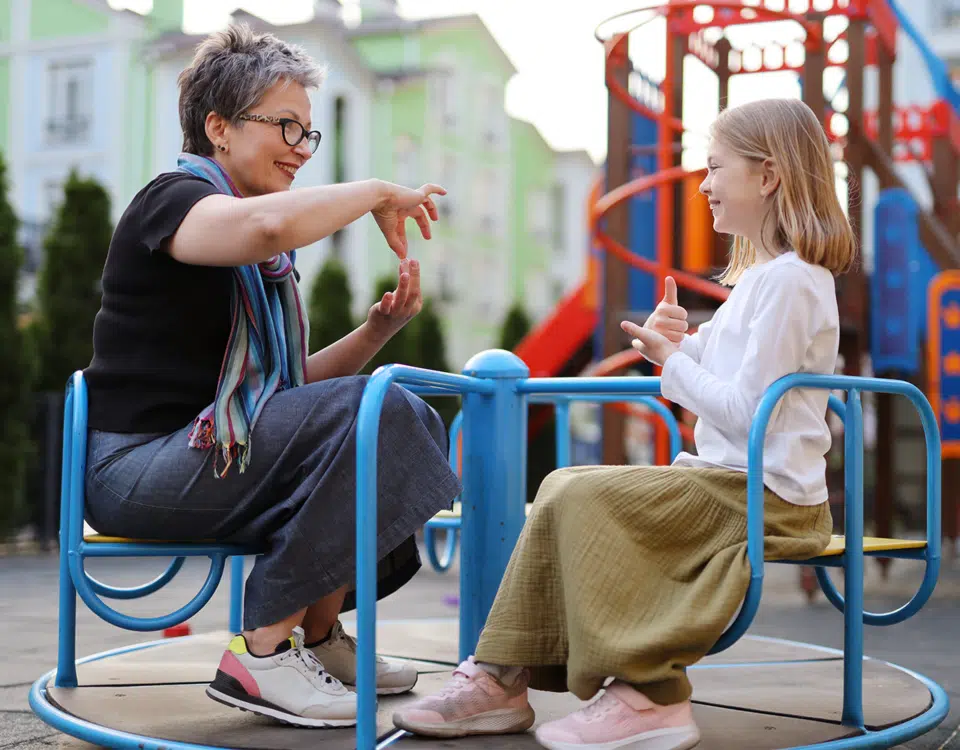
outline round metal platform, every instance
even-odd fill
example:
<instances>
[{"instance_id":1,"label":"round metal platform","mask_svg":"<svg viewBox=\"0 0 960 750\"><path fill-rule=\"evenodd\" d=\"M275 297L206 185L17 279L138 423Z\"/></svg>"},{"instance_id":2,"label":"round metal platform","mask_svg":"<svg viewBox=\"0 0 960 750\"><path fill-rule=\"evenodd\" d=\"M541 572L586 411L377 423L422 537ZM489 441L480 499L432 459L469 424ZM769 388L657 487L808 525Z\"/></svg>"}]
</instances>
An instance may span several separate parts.
<instances>
[{"instance_id":1,"label":"round metal platform","mask_svg":"<svg viewBox=\"0 0 960 750\"><path fill-rule=\"evenodd\" d=\"M701 748L727 750L767 750L814 746L847 738L837 746L889 747L903 740L903 729L919 734L940 722L947 699L940 688L926 678L889 663L868 659L864 663L864 711L869 737L841 723L843 655L836 650L748 635L727 651L707 658L689 671L694 687L694 713L702 734ZM56 729L97 745L141 750L207 747L345 750L356 746L353 729L297 729L224 706L207 698L203 690L214 674L230 634L223 632L146 643L93 656L78 662L79 688L55 688L52 671L36 681L29 696L34 712ZM507 750L539 747L532 734L433 741L408 736L394 729L390 717L398 705L440 688L457 662L457 624L455 620L384 621L378 625L378 651L383 655L414 659L421 672L420 682L410 694L379 698L378 747L493 747ZM538 723L560 718L582 705L573 695L530 691ZM883 743L884 729L890 730L889 743Z\"/></svg>"}]
</instances>

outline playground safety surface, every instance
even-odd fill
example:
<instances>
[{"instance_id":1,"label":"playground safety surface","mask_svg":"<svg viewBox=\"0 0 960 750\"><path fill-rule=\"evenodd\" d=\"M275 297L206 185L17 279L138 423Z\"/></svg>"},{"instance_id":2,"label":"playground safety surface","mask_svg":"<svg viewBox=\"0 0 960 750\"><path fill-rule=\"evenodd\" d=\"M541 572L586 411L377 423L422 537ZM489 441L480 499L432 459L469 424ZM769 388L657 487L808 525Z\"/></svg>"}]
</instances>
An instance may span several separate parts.
<instances>
[{"instance_id":1,"label":"playground safety surface","mask_svg":"<svg viewBox=\"0 0 960 750\"><path fill-rule=\"evenodd\" d=\"M246 749L355 748L354 729L298 729L218 704L205 696L204 689L212 677L230 635L226 631L156 642L151 645L78 665L78 689L47 687L47 701L67 715L102 727L163 741ZM694 713L703 735L700 747L743 750L768 750L814 744L857 734L841 724L843 655L836 650L757 636L746 636L734 646L693 666L689 673L694 686ZM414 660L421 676L415 690L402 696L380 696L377 732L383 746L476 748L493 747L506 749L539 747L532 734L437 740L410 737L392 727L391 714L403 703L440 689L457 663L457 625L455 620L384 621L378 624L377 651L384 656ZM864 663L864 717L868 729L878 729L905 721L927 710L932 698L925 685L909 672L882 661L867 659ZM582 705L573 695L530 691L538 724L562 717Z\"/></svg>"}]
</instances>

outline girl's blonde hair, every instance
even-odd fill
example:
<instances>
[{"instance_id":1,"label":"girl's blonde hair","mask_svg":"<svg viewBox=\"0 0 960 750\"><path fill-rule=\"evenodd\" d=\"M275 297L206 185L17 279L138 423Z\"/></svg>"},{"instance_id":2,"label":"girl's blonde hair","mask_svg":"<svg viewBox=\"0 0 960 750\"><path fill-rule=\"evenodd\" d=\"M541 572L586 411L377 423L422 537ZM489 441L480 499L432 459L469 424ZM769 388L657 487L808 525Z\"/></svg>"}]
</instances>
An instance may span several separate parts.
<instances>
[{"instance_id":1,"label":"girl's blonde hair","mask_svg":"<svg viewBox=\"0 0 960 750\"><path fill-rule=\"evenodd\" d=\"M711 126L711 136L741 157L760 164L771 157L775 162L780 180L770 209L763 219L762 237L773 236L772 252L795 250L800 258L809 263L823 266L836 275L846 272L854 263L857 250L853 232L841 208L837 195L833 162L827 137L813 111L804 103L795 99L764 99L723 111ZM736 235L729 263L718 281L731 287L756 260L757 250L747 238ZM768 222L774 222L773 233L769 234Z\"/></svg>"}]
</instances>

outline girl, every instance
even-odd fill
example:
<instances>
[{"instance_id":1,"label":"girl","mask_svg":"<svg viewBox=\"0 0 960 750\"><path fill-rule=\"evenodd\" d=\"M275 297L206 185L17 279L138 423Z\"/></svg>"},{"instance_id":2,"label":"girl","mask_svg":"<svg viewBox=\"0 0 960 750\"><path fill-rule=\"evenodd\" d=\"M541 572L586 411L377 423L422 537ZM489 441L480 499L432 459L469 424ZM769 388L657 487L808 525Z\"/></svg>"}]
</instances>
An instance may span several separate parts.
<instances>
[{"instance_id":1,"label":"girl","mask_svg":"<svg viewBox=\"0 0 960 750\"><path fill-rule=\"evenodd\" d=\"M621 324L647 360L662 366L662 395L699 416L695 432L697 456L681 453L670 467L597 466L563 469L546 478L509 564L474 655L458 667L444 690L405 707L393 716L396 726L426 736L457 736L525 731L535 722L526 689L569 690L585 701L606 687L600 698L568 717L539 726L535 736L545 748L678 750L695 746L701 737L692 715L686 668L706 655L738 609L748 587L750 570L746 552L746 491L747 446L752 417L765 390L778 378L793 372L834 373L840 332L833 275L847 271L855 259L855 241L837 199L829 144L815 114L799 100L763 100L723 112L712 126L707 175L699 190L709 199L716 231L736 235L732 256L720 282L736 287L712 320L687 336L686 311L677 304L675 283L668 277L665 297L643 327ZM790 390L774 413L765 441L765 554L768 559L813 557L826 548L832 529L825 479L825 455L831 441L825 418L829 392Z\"/></svg>"}]
</instances>

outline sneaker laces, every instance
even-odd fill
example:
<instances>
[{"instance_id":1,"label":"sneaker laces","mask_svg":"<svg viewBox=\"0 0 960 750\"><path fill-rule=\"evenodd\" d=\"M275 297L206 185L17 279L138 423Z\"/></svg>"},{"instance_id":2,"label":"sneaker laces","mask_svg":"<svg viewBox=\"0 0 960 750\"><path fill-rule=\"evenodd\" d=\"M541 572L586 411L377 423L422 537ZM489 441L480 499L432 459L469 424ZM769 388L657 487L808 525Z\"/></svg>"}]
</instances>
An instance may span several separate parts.
<instances>
[{"instance_id":1,"label":"sneaker laces","mask_svg":"<svg viewBox=\"0 0 960 750\"><path fill-rule=\"evenodd\" d=\"M606 691L601 697L581 710L580 713L584 721L591 723L603 720L614 710L619 702L619 699Z\"/></svg>"},{"instance_id":2,"label":"sneaker laces","mask_svg":"<svg viewBox=\"0 0 960 750\"><path fill-rule=\"evenodd\" d=\"M312 651L304 646L305 640L305 634L303 628L298 626L293 629L292 641L293 640L293 648L287 652L291 657L295 656L306 668L311 675L329 684L339 681L327 672L323 664Z\"/></svg>"},{"instance_id":3,"label":"sneaker laces","mask_svg":"<svg viewBox=\"0 0 960 750\"><path fill-rule=\"evenodd\" d=\"M471 679L470 675L463 671L458 667L452 674L451 678L444 685L437 694L438 698L452 697L461 691L468 685Z\"/></svg>"}]
</instances>

